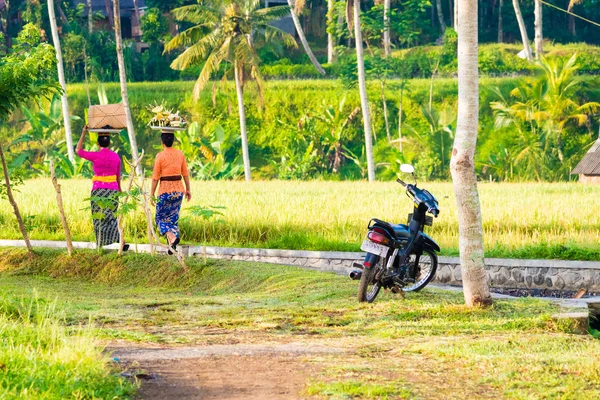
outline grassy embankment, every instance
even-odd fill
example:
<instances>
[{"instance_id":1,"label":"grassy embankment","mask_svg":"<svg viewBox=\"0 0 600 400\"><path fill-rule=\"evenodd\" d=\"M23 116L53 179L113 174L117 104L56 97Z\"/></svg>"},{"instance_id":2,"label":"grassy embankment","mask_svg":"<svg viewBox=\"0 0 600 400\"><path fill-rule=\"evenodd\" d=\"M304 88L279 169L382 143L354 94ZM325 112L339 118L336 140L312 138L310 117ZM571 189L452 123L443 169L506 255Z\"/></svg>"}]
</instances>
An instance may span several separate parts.
<instances>
[{"instance_id":1,"label":"grassy embankment","mask_svg":"<svg viewBox=\"0 0 600 400\"><path fill-rule=\"evenodd\" d=\"M358 304L355 299L356 283L340 276L288 267L257 264L190 260L190 273L185 276L173 258L130 254L121 259L112 254L98 255L94 252L79 252L71 258L60 252L42 251L35 259L28 259L22 249L0 252L0 285L6 297L21 297L36 288L41 299L54 299L70 324L87 323L90 315L98 326L93 333L100 338L173 344L287 343L291 341L345 347L353 350L352 354L307 356L306 361L318 367L307 385L306 393L328 398L355 396L362 398L389 398L406 397L429 398L559 398L595 399L600 393L600 342L591 337L569 334L569 325L558 325L549 317L559 309L553 304L534 299L500 300L490 309L467 309L460 293L427 289L420 293L408 294L404 301L386 292L374 305Z\"/></svg>"},{"instance_id":2,"label":"grassy embankment","mask_svg":"<svg viewBox=\"0 0 600 400\"><path fill-rule=\"evenodd\" d=\"M103 355L91 329L74 328L65 326L62 311L57 309L51 293L44 297L38 297L35 291L29 288L16 294L6 290L6 284L0 281L0 399L98 399L129 398L136 390L131 382L119 377L119 372L110 365L108 357Z\"/></svg>"},{"instance_id":3,"label":"grassy embankment","mask_svg":"<svg viewBox=\"0 0 600 400\"><path fill-rule=\"evenodd\" d=\"M226 246L316 250L358 251L369 219L373 217L404 223L412 206L397 183L336 182L307 182L275 181L250 183L221 181L217 182L193 182L193 202L184 204L181 223L184 242ZM487 257L552 258L583 260L600 260L600 215L597 211L600 205L600 187L574 184L480 184L480 190ZM63 240L64 236L55 203L52 185L46 178L27 182L16 195L23 214L28 217L29 230L33 239ZM441 215L427 231L439 242L444 255L456 255L458 251L458 236L456 206L450 183L423 183L440 201ZM85 199L89 197L90 182L83 180L63 181L63 194L74 240L94 241L89 208ZM21 238L7 201L0 201L0 238L7 239ZM191 205L218 205L226 207L220 223L217 219L206 221L191 216L186 209ZM128 242L145 242L145 220L140 210L127 217Z\"/></svg>"}]
</instances>

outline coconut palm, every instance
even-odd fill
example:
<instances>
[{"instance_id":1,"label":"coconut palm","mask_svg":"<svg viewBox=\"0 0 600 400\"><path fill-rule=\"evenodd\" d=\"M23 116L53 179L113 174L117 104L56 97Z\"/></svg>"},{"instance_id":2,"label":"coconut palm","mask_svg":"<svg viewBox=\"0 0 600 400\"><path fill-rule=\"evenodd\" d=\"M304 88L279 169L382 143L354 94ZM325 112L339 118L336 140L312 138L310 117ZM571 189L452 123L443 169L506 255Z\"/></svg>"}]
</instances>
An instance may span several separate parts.
<instances>
[{"instance_id":1,"label":"coconut palm","mask_svg":"<svg viewBox=\"0 0 600 400\"><path fill-rule=\"evenodd\" d=\"M528 37L526 28L522 14L520 9L519 0L513 0L513 5L514 9L521 35L526 57L529 62L533 61L532 53L531 48ZM460 13L460 8L459 11Z\"/></svg>"},{"instance_id":2,"label":"coconut palm","mask_svg":"<svg viewBox=\"0 0 600 400\"><path fill-rule=\"evenodd\" d=\"M309 45L300 22L299 15L304 7L306 1L302 0L298 1L294 0L287 0L289 7L290 7L289 12L292 18L297 33L301 43L305 51L311 62L322 76L326 75L325 71L316 58Z\"/></svg>"},{"instance_id":3,"label":"coconut palm","mask_svg":"<svg viewBox=\"0 0 600 400\"><path fill-rule=\"evenodd\" d=\"M233 69L238 103L245 177L247 181L251 180L250 166L243 91L245 78L253 78L257 83L259 96L262 100L262 78L259 68L260 61L256 49L258 45L269 43L278 39L288 46L297 46L294 37L268 23L289 14L290 8L286 6L259 9L260 0L209 0L200 4L181 7L172 11L177 20L195 24L172 39L165 47L165 51L171 51L180 47L188 48L174 60L171 67L180 71L192 65L204 64L193 90L193 98L197 100L213 74L224 64Z\"/></svg>"},{"instance_id":4,"label":"coconut palm","mask_svg":"<svg viewBox=\"0 0 600 400\"><path fill-rule=\"evenodd\" d=\"M534 22L535 32L534 40L535 46L535 56L536 60L539 60L543 54L543 25L542 21L543 21L542 5L541 0L535 0L535 24Z\"/></svg>"},{"instance_id":5,"label":"coconut palm","mask_svg":"<svg viewBox=\"0 0 600 400\"><path fill-rule=\"evenodd\" d=\"M458 0L458 83L459 87L458 98L458 119L450 167L457 204L459 228L461 268L465 301L468 306L487 305L492 303L485 267L481 211L477 187L477 178L475 173L474 162L478 131L479 108L478 63L478 0Z\"/></svg>"}]
</instances>

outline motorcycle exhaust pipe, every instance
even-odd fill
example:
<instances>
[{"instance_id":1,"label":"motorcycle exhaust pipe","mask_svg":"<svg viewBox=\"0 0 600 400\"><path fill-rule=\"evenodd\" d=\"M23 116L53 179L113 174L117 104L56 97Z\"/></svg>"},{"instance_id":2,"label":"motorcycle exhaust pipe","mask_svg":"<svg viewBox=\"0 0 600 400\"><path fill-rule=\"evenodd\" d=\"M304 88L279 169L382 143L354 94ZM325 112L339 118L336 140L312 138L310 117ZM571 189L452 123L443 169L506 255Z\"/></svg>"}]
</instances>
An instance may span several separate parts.
<instances>
[{"instance_id":1,"label":"motorcycle exhaust pipe","mask_svg":"<svg viewBox=\"0 0 600 400\"><path fill-rule=\"evenodd\" d=\"M349 273L349 277L353 280L360 280L362 275L362 271L354 270Z\"/></svg>"}]
</instances>

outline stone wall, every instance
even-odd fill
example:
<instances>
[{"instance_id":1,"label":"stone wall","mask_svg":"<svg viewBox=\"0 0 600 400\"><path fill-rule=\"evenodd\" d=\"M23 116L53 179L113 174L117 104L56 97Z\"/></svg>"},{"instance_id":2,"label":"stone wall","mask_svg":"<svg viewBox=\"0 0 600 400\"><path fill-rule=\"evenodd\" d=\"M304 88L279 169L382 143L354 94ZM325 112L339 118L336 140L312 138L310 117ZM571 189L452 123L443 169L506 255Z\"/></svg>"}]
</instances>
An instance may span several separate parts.
<instances>
[{"instance_id":1,"label":"stone wall","mask_svg":"<svg viewBox=\"0 0 600 400\"><path fill-rule=\"evenodd\" d=\"M486 267L489 274L491 286L506 289L543 289L576 291L584 287L588 292L600 292L600 262L593 262L550 260L487 259L486 259ZM328 252L298 251L259 249L242 249L211 247L189 247L189 255L202 256L213 258L246 261L251 261L298 266L317 270L347 274L353 269L352 265L356 262L361 263L364 257L364 253ZM434 282L458 286L462 285L459 257L439 257L439 264Z\"/></svg>"},{"instance_id":2,"label":"stone wall","mask_svg":"<svg viewBox=\"0 0 600 400\"><path fill-rule=\"evenodd\" d=\"M486 259L486 266L493 287L508 289L542 289L575 291L584 288L589 292L600 292L600 262L548 260L496 259ZM353 262L361 263L365 253L302 251L192 246L181 246L180 248L184 255L189 256L231 260L269 263L302 267L310 269L347 275L353 269ZM461 280L460 261L458 257L439 257L439 265L434 282L458 286L462 284ZM32 241L33 247L66 248L65 243L58 241ZM24 247L23 240L0 240L0 247ZM132 245L130 251L145 252L152 251L149 245ZM95 247L95 243L75 242L73 247L91 249ZM117 246L110 246L113 250ZM159 253L164 249L157 249Z\"/></svg>"}]
</instances>

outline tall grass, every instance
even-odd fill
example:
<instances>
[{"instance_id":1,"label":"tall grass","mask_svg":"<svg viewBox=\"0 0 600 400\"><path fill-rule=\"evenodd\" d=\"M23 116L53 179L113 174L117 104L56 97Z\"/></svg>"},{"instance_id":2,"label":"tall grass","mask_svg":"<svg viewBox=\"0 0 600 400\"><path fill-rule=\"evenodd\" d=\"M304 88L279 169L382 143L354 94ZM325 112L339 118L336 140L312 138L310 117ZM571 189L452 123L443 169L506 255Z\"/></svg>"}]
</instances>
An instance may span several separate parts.
<instances>
[{"instance_id":1,"label":"tall grass","mask_svg":"<svg viewBox=\"0 0 600 400\"><path fill-rule=\"evenodd\" d=\"M295 249L358 251L369 219L375 217L404 224L412 206L399 185L394 183L269 181L248 183L221 181L217 182L193 182L193 201L184 204L181 223L184 242L240 247L261 247ZM545 184L534 183L506 184L480 184L480 191L487 256L535 258L600 259L600 217L598 213L600 202L600 187L567 183ZM63 236L51 182L46 179L27 181L16 196L28 223L32 239L62 240ZM420 185L431 191L440 201L441 215L427 231L441 245L443 254L451 255L458 253L458 233L456 205L450 183L428 183ZM64 201L74 240L94 241L89 207L86 201L92 183L84 180L63 181ZM6 201L0 201L0 239L19 238L16 222ZM145 222L141 210L126 217L128 242L145 241ZM194 205L225 205L224 216L206 221L191 216L187 209Z\"/></svg>"},{"instance_id":2,"label":"tall grass","mask_svg":"<svg viewBox=\"0 0 600 400\"><path fill-rule=\"evenodd\" d=\"M124 398L133 394L134 388L132 384L118 377L110 368L106 359L88 330L68 330L56 316L57 312L54 306L35 296L18 299L5 294L0 294L0 399L53 399L74 398L78 399L105 398Z\"/></svg>"}]
</instances>

